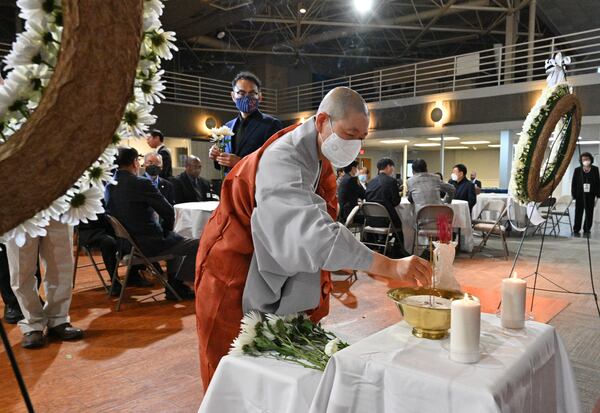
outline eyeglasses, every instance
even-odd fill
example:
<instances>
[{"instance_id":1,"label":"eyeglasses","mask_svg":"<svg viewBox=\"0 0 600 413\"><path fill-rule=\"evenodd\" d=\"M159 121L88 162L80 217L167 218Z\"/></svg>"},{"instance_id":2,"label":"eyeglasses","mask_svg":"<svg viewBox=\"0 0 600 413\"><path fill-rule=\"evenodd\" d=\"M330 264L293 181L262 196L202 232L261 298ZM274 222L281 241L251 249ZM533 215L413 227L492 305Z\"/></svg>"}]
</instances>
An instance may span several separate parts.
<instances>
[{"instance_id":1,"label":"eyeglasses","mask_svg":"<svg viewBox=\"0 0 600 413\"><path fill-rule=\"evenodd\" d=\"M243 90L237 90L233 92L239 97L243 97L248 96L252 98L257 98L259 94L260 93L255 91L247 92Z\"/></svg>"}]
</instances>

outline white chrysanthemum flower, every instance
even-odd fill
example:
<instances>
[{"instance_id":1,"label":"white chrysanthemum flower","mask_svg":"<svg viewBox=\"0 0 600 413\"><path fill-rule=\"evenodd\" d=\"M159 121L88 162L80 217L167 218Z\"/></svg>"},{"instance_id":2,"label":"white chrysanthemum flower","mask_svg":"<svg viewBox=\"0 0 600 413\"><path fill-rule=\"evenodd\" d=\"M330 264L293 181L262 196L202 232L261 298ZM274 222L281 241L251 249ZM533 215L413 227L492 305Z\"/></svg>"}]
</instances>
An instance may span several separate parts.
<instances>
[{"instance_id":1,"label":"white chrysanthemum flower","mask_svg":"<svg viewBox=\"0 0 600 413\"><path fill-rule=\"evenodd\" d=\"M255 329L251 329L253 330L243 331L236 337L232 343L229 353L230 355L239 356L244 355L244 347L248 346L253 348L254 344L254 340L256 337L256 333Z\"/></svg>"},{"instance_id":2,"label":"white chrysanthemum flower","mask_svg":"<svg viewBox=\"0 0 600 413\"><path fill-rule=\"evenodd\" d=\"M340 339L339 338L335 338L335 339L329 341L326 345L324 351L326 355L330 357L339 350Z\"/></svg>"},{"instance_id":3,"label":"white chrysanthemum flower","mask_svg":"<svg viewBox=\"0 0 600 413\"><path fill-rule=\"evenodd\" d=\"M154 14L158 16L162 16L164 6L161 0L145 0L143 5L144 9L144 14Z\"/></svg>"},{"instance_id":4,"label":"white chrysanthemum flower","mask_svg":"<svg viewBox=\"0 0 600 413\"><path fill-rule=\"evenodd\" d=\"M70 194L66 194L53 201L49 207L42 211L42 215L49 219L58 220L60 219L60 216L68 210L70 206L69 199L70 201L71 196Z\"/></svg>"},{"instance_id":5,"label":"white chrysanthemum flower","mask_svg":"<svg viewBox=\"0 0 600 413\"><path fill-rule=\"evenodd\" d=\"M86 222L97 219L97 214L104 212L104 209L101 202L103 198L103 192L98 188L93 186L80 192L74 193L70 200L70 207L61 217L61 222L70 225L76 225L80 222L88 223Z\"/></svg>"},{"instance_id":6,"label":"white chrysanthemum flower","mask_svg":"<svg viewBox=\"0 0 600 413\"><path fill-rule=\"evenodd\" d=\"M241 331L255 331L257 323L263 322L262 316L259 312L255 311L251 311L245 315L241 321Z\"/></svg>"},{"instance_id":7,"label":"white chrysanthemum flower","mask_svg":"<svg viewBox=\"0 0 600 413\"><path fill-rule=\"evenodd\" d=\"M33 21L40 22L51 17L54 21L53 13L59 10L61 5L61 0L18 0L17 5L21 10L19 14L20 17L30 22Z\"/></svg>"},{"instance_id":8,"label":"white chrysanthemum flower","mask_svg":"<svg viewBox=\"0 0 600 413\"><path fill-rule=\"evenodd\" d=\"M153 74L150 78L144 79L140 79L136 81L136 85L139 86L140 91L143 93L145 101L149 104L160 103L161 99L165 99L165 96L161 92L167 88L161 78L164 73L164 69L158 72Z\"/></svg>"},{"instance_id":9,"label":"white chrysanthemum flower","mask_svg":"<svg viewBox=\"0 0 600 413\"><path fill-rule=\"evenodd\" d=\"M46 236L47 232L45 227L49 225L49 220L40 213L37 213L35 216L21 224L1 236L0 240L4 243L13 238L17 246L21 247L25 244L27 236L34 238L41 236Z\"/></svg>"},{"instance_id":10,"label":"white chrysanthemum flower","mask_svg":"<svg viewBox=\"0 0 600 413\"><path fill-rule=\"evenodd\" d=\"M113 172L116 166L108 163L96 161L91 167L87 169L83 176L81 180L82 185L85 187L95 186L102 190L105 184L115 184L116 182L113 176Z\"/></svg>"},{"instance_id":11,"label":"white chrysanthemum flower","mask_svg":"<svg viewBox=\"0 0 600 413\"><path fill-rule=\"evenodd\" d=\"M113 164L118 153L118 151L117 147L113 145L109 145L100 157L99 160L106 164L111 165Z\"/></svg>"},{"instance_id":12,"label":"white chrysanthemum flower","mask_svg":"<svg viewBox=\"0 0 600 413\"><path fill-rule=\"evenodd\" d=\"M178 49L173 42L176 40L174 31L165 31L161 28L160 28L152 32L148 33L144 36L144 47L148 50L152 51L161 58L169 60L172 59L171 49L177 51Z\"/></svg>"},{"instance_id":13,"label":"white chrysanthemum flower","mask_svg":"<svg viewBox=\"0 0 600 413\"><path fill-rule=\"evenodd\" d=\"M137 102L127 104L126 110L123 116L123 123L125 124L127 132L133 136L141 138L145 136L145 131L149 128L147 126L155 123L156 116L151 115L147 107Z\"/></svg>"},{"instance_id":14,"label":"white chrysanthemum flower","mask_svg":"<svg viewBox=\"0 0 600 413\"><path fill-rule=\"evenodd\" d=\"M26 65L34 63L39 63L41 58L41 53L42 43L31 39L25 32L17 35L17 39L13 42L11 51L4 59L7 70L22 65Z\"/></svg>"}]
</instances>

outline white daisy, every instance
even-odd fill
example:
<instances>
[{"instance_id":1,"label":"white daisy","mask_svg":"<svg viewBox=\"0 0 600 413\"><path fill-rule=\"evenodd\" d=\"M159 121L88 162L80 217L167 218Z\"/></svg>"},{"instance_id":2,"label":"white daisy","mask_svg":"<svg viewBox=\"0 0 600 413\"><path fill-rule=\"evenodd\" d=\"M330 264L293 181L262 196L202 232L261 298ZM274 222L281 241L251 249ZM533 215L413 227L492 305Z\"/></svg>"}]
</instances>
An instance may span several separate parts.
<instances>
[{"instance_id":1,"label":"white daisy","mask_svg":"<svg viewBox=\"0 0 600 413\"><path fill-rule=\"evenodd\" d=\"M19 225L15 228L0 236L0 241L5 243L9 240L14 239L16 244L21 247L25 244L27 235L32 238L40 236L46 236L47 232L45 227L49 225L49 220L40 213L37 213L35 216Z\"/></svg>"},{"instance_id":2,"label":"white daisy","mask_svg":"<svg viewBox=\"0 0 600 413\"><path fill-rule=\"evenodd\" d=\"M89 168L88 168L81 179L83 186L87 187L91 186L95 186L99 188L104 188L104 183L111 184L115 184L116 182L113 177L113 172L116 166L111 164L97 161Z\"/></svg>"},{"instance_id":3,"label":"white daisy","mask_svg":"<svg viewBox=\"0 0 600 413\"><path fill-rule=\"evenodd\" d=\"M105 164L111 165L113 164L118 153L118 151L117 147L113 145L109 145L102 154L99 159L101 161Z\"/></svg>"},{"instance_id":4,"label":"white daisy","mask_svg":"<svg viewBox=\"0 0 600 413\"><path fill-rule=\"evenodd\" d=\"M152 13L158 16L161 16L163 12L164 5L163 4L160 0L145 0L143 5L144 9L144 14L150 14Z\"/></svg>"},{"instance_id":5,"label":"white daisy","mask_svg":"<svg viewBox=\"0 0 600 413\"><path fill-rule=\"evenodd\" d=\"M126 110L123 116L123 123L125 124L127 132L132 135L140 138L144 137L149 125L155 123L156 116L151 115L147 107L137 102L127 104Z\"/></svg>"},{"instance_id":6,"label":"white daisy","mask_svg":"<svg viewBox=\"0 0 600 413\"><path fill-rule=\"evenodd\" d=\"M103 192L98 188L93 186L80 192L76 192L70 199L70 207L61 217L61 222L70 225L76 225L80 222L87 223L88 221L97 219L97 214L104 212L104 209L101 202L103 198Z\"/></svg>"},{"instance_id":7,"label":"white daisy","mask_svg":"<svg viewBox=\"0 0 600 413\"><path fill-rule=\"evenodd\" d=\"M145 101L150 104L155 103L160 103L161 99L165 99L165 96L161 92L166 89L166 87L160 77L164 74L164 69L152 75L150 78L145 79L141 79L137 81L139 87L145 98Z\"/></svg>"},{"instance_id":8,"label":"white daisy","mask_svg":"<svg viewBox=\"0 0 600 413\"><path fill-rule=\"evenodd\" d=\"M11 51L4 59L7 69L15 68L20 65L26 65L39 62L41 58L41 51L42 43L40 42L32 41L30 37L25 35L27 33L22 33L17 35L16 39L12 45Z\"/></svg>"},{"instance_id":9,"label":"white daisy","mask_svg":"<svg viewBox=\"0 0 600 413\"><path fill-rule=\"evenodd\" d=\"M165 31L161 28L149 33L144 36L145 47L152 51L161 58L167 59L168 60L172 59L172 55L171 50L178 50L177 46L175 46L173 42L176 40L174 32L170 31Z\"/></svg>"},{"instance_id":10,"label":"white daisy","mask_svg":"<svg viewBox=\"0 0 600 413\"><path fill-rule=\"evenodd\" d=\"M335 338L335 339L329 341L326 345L324 351L326 355L330 357L339 350L340 339L339 338Z\"/></svg>"},{"instance_id":11,"label":"white daisy","mask_svg":"<svg viewBox=\"0 0 600 413\"><path fill-rule=\"evenodd\" d=\"M72 195L65 194L57 199L51 203L49 207L42 211L42 215L49 219L59 220L61 215L67 211L70 207L69 201Z\"/></svg>"}]
</instances>

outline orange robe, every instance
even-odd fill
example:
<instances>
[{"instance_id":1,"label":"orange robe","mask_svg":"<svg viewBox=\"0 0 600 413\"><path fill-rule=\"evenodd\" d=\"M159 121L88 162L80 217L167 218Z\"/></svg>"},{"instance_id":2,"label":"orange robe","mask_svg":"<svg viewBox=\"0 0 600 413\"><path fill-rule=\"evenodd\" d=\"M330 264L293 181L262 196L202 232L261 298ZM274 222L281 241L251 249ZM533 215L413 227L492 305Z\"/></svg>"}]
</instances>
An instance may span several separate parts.
<instances>
[{"instance_id":1,"label":"orange robe","mask_svg":"<svg viewBox=\"0 0 600 413\"><path fill-rule=\"evenodd\" d=\"M241 160L226 177L222 186L219 205L204 228L201 238L197 259L195 286L197 327L201 373L204 388L207 388L221 358L228 353L231 344L239 333L242 316L242 296L250 264L254 250L251 231L251 217L255 203L255 178L259 161L265 149L277 139L299 126L294 124L272 136L260 149ZM327 161L323 161L317 193L326 201L329 214L335 219L337 214L336 180L331 164ZM321 294L319 306L311 313L312 320L316 322L329 313L330 272L321 271Z\"/></svg>"}]
</instances>

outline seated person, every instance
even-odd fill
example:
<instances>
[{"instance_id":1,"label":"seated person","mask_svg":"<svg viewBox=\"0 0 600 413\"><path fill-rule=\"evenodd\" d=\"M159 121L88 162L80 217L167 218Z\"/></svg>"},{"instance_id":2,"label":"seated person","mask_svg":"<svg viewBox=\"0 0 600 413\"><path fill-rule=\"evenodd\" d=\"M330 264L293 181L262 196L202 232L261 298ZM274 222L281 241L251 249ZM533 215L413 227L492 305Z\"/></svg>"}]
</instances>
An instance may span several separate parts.
<instances>
[{"instance_id":1,"label":"seated person","mask_svg":"<svg viewBox=\"0 0 600 413\"><path fill-rule=\"evenodd\" d=\"M367 185L365 197L367 202L374 202L383 205L387 210L393 225L395 232L395 240L392 252L395 258L402 258L410 255L404 248L404 241L402 233L402 224L395 207L400 204L401 200L398 183L394 177L395 164L393 160L389 158L382 158L377 163L378 175L370 181ZM379 227L388 225L386 218L369 218L365 224Z\"/></svg>"},{"instance_id":2,"label":"seated person","mask_svg":"<svg viewBox=\"0 0 600 413\"><path fill-rule=\"evenodd\" d=\"M116 162L118 169L115 175L116 185L109 185L105 193L106 198L107 212L120 221L133 238L144 255L153 256L171 254L178 257L167 262L168 283L184 298L193 298L193 291L182 282L194 280L195 260L198 247L198 240L185 238L173 232L174 218L174 209L148 179L137 176L140 168L137 149L120 146ZM167 299L175 299L167 289L166 293ZM162 225L158 222L162 219Z\"/></svg>"},{"instance_id":3,"label":"seated person","mask_svg":"<svg viewBox=\"0 0 600 413\"><path fill-rule=\"evenodd\" d=\"M413 176L407 180L408 190L408 200L415 205L415 215L424 205L434 204L451 203L455 190L454 186L443 182L438 175L427 172L427 165L424 159L416 159L412 166ZM446 193L443 202L440 196L441 192Z\"/></svg>"},{"instance_id":4,"label":"seated person","mask_svg":"<svg viewBox=\"0 0 600 413\"><path fill-rule=\"evenodd\" d=\"M358 205L359 199L365 199L365 190L359 182L357 176L358 170L357 165L359 164L355 161L344 168L344 172L338 185L338 200L340 207L339 215L338 219L341 223L345 223L348 216L354 207Z\"/></svg>"},{"instance_id":5,"label":"seated person","mask_svg":"<svg viewBox=\"0 0 600 413\"><path fill-rule=\"evenodd\" d=\"M462 164L456 164L453 168L451 179L449 183L455 186L456 190L455 191L454 199L463 200L467 201L469 205L469 209L471 212L473 207L476 203L476 196L475 187L473 183L466 178L467 170L466 166Z\"/></svg>"},{"instance_id":6,"label":"seated person","mask_svg":"<svg viewBox=\"0 0 600 413\"><path fill-rule=\"evenodd\" d=\"M152 183L160 192L171 205L174 205L173 185L169 181L168 179L160 177L163 165L162 157L159 153L151 152L146 154L144 158L145 177L151 180Z\"/></svg>"},{"instance_id":7,"label":"seated person","mask_svg":"<svg viewBox=\"0 0 600 413\"><path fill-rule=\"evenodd\" d=\"M202 165L200 159L195 156L191 155L186 158L185 165L185 171L172 179L174 190L174 197L175 203L195 202L208 201L213 199L210 183L205 179L200 176Z\"/></svg>"}]
</instances>

